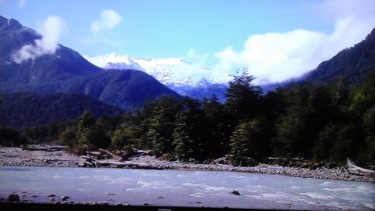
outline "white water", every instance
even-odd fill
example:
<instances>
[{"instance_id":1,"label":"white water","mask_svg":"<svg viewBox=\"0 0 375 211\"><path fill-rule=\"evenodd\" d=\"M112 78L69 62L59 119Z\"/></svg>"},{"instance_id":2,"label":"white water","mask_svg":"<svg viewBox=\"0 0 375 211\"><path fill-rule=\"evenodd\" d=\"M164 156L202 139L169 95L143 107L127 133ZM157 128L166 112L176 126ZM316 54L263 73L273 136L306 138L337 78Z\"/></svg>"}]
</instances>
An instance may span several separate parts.
<instances>
[{"instance_id":1,"label":"white water","mask_svg":"<svg viewBox=\"0 0 375 211\"><path fill-rule=\"evenodd\" d=\"M71 168L12 167L0 167L0 198L6 199L9 194L14 192L19 194L23 199L38 202L49 202L48 194L56 194L55 200L59 200L61 196L66 195L70 197L69 201L80 202L105 201L110 204L125 203L132 205L142 205L146 202L154 206L211 207L282 209L341 209L370 210L375 209L375 184L371 183L330 180L323 180L251 173L199 171L153 170L105 169ZM237 190L241 195L235 195L230 192Z\"/></svg>"}]
</instances>

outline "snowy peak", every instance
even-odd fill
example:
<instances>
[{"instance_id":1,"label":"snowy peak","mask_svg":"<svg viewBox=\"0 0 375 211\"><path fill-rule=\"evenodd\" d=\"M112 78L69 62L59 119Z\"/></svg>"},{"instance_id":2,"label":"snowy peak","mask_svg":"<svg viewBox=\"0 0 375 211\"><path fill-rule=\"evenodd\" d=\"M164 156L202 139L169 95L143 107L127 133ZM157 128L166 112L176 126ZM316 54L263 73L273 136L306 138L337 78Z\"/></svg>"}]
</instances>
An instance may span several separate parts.
<instances>
[{"instance_id":1,"label":"snowy peak","mask_svg":"<svg viewBox=\"0 0 375 211\"><path fill-rule=\"evenodd\" d=\"M145 72L153 77L163 84L172 89L181 95L185 95L197 98L210 97L214 94L221 100L225 98L223 94L227 88L225 78L224 76L205 78L208 76L212 75L212 70L205 68L200 65L190 63L181 58L162 58L158 59L148 58L133 58L131 59L126 55L115 54L113 53L108 55L89 58L85 57L94 64L102 68L110 70L111 69L119 69L117 70L130 69L139 70Z\"/></svg>"},{"instance_id":2,"label":"snowy peak","mask_svg":"<svg viewBox=\"0 0 375 211\"><path fill-rule=\"evenodd\" d=\"M105 64L102 68L108 70L115 70L113 69L120 70L128 70L126 69L137 70L144 71L142 67L140 66L135 62L131 60L129 61L131 62L109 62Z\"/></svg>"},{"instance_id":3,"label":"snowy peak","mask_svg":"<svg viewBox=\"0 0 375 211\"><path fill-rule=\"evenodd\" d=\"M85 58L97 66L102 68L104 69L111 70L115 69L120 70L125 70L129 69L136 70L144 71L144 70L138 63L131 59L126 55L122 55L114 53L109 54L101 56L91 57L87 57Z\"/></svg>"},{"instance_id":4,"label":"snowy peak","mask_svg":"<svg viewBox=\"0 0 375 211\"><path fill-rule=\"evenodd\" d=\"M209 69L196 65L190 63L181 58L169 58L153 59L135 58L134 61L144 68L147 73L153 76L157 79L162 83L168 86L173 87L189 86L190 87L198 87L206 85L208 82L204 77L209 71Z\"/></svg>"},{"instance_id":5,"label":"snowy peak","mask_svg":"<svg viewBox=\"0 0 375 211\"><path fill-rule=\"evenodd\" d=\"M185 86L194 87L200 87L213 83L203 77L206 75L209 75L210 70L206 68L203 68L199 65L192 64L188 62L181 58L163 58L159 59L145 58L135 58L131 59L126 55L112 53L107 55L101 56L91 57L85 57L90 61L97 66L108 70L115 69L121 70L128 69L138 70L143 71L152 76L162 83L170 87L181 87Z\"/></svg>"}]
</instances>

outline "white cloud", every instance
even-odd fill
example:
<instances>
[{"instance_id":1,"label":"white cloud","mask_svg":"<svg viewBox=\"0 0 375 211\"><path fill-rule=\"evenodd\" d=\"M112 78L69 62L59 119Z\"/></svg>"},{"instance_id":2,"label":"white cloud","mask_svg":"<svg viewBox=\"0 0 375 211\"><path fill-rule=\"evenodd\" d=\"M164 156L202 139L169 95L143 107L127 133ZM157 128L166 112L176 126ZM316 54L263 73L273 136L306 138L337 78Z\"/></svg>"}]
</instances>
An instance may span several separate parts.
<instances>
[{"instance_id":1,"label":"white cloud","mask_svg":"<svg viewBox=\"0 0 375 211\"><path fill-rule=\"evenodd\" d=\"M26 5L27 0L18 0L18 3L19 7L22 7L20 8L24 7L25 3Z\"/></svg>"},{"instance_id":2,"label":"white cloud","mask_svg":"<svg viewBox=\"0 0 375 211\"><path fill-rule=\"evenodd\" d=\"M207 61L209 55L207 53L203 54L196 52L196 50L194 49L189 49L187 53L187 56L188 60L198 65L200 65L204 66Z\"/></svg>"},{"instance_id":3,"label":"white cloud","mask_svg":"<svg viewBox=\"0 0 375 211\"><path fill-rule=\"evenodd\" d=\"M375 25L375 1L371 0L330 0L324 2L317 7L311 8L321 17L325 17L327 22L332 23L332 28L331 32L323 32L304 29L300 28L285 32L278 32L250 35L244 42L242 49L235 49L231 46L227 46L214 55L197 52L195 49L191 49L187 52L186 57L191 63L187 62L182 58L137 59L133 59L146 70L149 74L154 75L158 72L166 72L156 77L162 81L167 81L165 79L198 81L203 78L213 82L225 83L232 79L231 75L243 67L247 67L251 74L258 78L254 81L259 84L263 84L271 82L280 82L291 78L300 76L309 71L317 67L319 63L332 57L340 51L357 43L363 40L371 31ZM210 69L204 68L210 56L215 56L219 62Z\"/></svg>"},{"instance_id":4,"label":"white cloud","mask_svg":"<svg viewBox=\"0 0 375 211\"><path fill-rule=\"evenodd\" d=\"M116 11L109 9L103 9L100 15L100 19L95 21L91 24L91 31L94 32L98 32L104 30L110 29L114 27L120 23L122 19L122 18Z\"/></svg>"},{"instance_id":5,"label":"white cloud","mask_svg":"<svg viewBox=\"0 0 375 211\"><path fill-rule=\"evenodd\" d=\"M13 60L17 63L21 63L26 60L30 59L34 59L45 54L54 54L58 47L58 40L62 32L65 27L64 21L60 17L54 16L48 16L43 23L43 27L40 31L42 35L42 39L36 39L33 44L29 44L25 45L14 54L13 55Z\"/></svg>"},{"instance_id":6,"label":"white cloud","mask_svg":"<svg viewBox=\"0 0 375 211\"><path fill-rule=\"evenodd\" d=\"M333 17L334 25L333 31L329 34L303 29L297 29L292 31L281 33L271 33L251 35L245 42L242 50L236 52L230 45L215 55L219 60L219 64L215 66L216 74L232 73L238 69L245 66L249 68L250 73L257 78L256 82L260 83L275 82L282 81L293 77L297 77L315 68L321 62L330 58L343 49L351 46L363 40L375 25L375 1L369 0L354 1L348 0L335 0L324 2L319 8L319 12L324 15L327 13L330 14L329 19Z\"/></svg>"}]
</instances>

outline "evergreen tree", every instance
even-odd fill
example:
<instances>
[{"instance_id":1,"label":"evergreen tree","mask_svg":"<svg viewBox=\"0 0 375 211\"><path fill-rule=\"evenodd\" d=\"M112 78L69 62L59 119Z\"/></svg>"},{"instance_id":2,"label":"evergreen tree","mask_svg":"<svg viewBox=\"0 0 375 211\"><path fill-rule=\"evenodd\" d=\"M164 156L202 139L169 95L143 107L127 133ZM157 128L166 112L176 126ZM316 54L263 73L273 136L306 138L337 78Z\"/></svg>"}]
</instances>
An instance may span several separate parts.
<instances>
[{"instance_id":1,"label":"evergreen tree","mask_svg":"<svg viewBox=\"0 0 375 211\"><path fill-rule=\"evenodd\" d=\"M353 124L355 123L350 123L339 128L337 133L336 135L336 139L330 151L330 160L332 160L342 162L346 161L347 158L352 158L350 159L356 160L358 155L359 149L361 149L363 145L359 142L361 142L362 137L359 125Z\"/></svg>"},{"instance_id":2,"label":"evergreen tree","mask_svg":"<svg viewBox=\"0 0 375 211\"><path fill-rule=\"evenodd\" d=\"M366 138L366 145L365 150L363 150L366 154L364 157L365 160L369 161L373 166L375 163L375 105L368 109L364 116L364 123Z\"/></svg>"},{"instance_id":3,"label":"evergreen tree","mask_svg":"<svg viewBox=\"0 0 375 211\"><path fill-rule=\"evenodd\" d=\"M265 119L262 117L258 117L250 121L243 121L237 126L230 139L231 152L234 157L236 164L244 165L246 162L246 158L252 158L257 160L263 157L267 154L268 142L265 127Z\"/></svg>"},{"instance_id":4,"label":"evergreen tree","mask_svg":"<svg viewBox=\"0 0 375 211\"><path fill-rule=\"evenodd\" d=\"M184 110L180 112L176 115L175 128L173 134L175 148L175 152L177 156L180 160L187 160L192 159L202 161L208 157L207 153L207 139L205 138L207 134L205 128L204 115L201 109L201 106L199 102L190 98L186 98L184 105L186 106Z\"/></svg>"},{"instance_id":5,"label":"evergreen tree","mask_svg":"<svg viewBox=\"0 0 375 211\"><path fill-rule=\"evenodd\" d=\"M96 124L96 122L89 111L85 111L79 119L77 125L77 131L76 135L77 139L79 145L86 145L84 144L91 146L95 148L99 147L102 148L107 148L110 144L111 140L110 139L105 133L105 132L101 126Z\"/></svg>"},{"instance_id":6,"label":"evergreen tree","mask_svg":"<svg viewBox=\"0 0 375 211\"><path fill-rule=\"evenodd\" d=\"M234 76L233 80L229 82L229 86L226 93L227 100L225 103L225 108L228 113L233 117L232 121L235 123L241 120L253 118L259 114L261 110L261 95L262 91L260 87L253 84L254 77L248 73L247 69L244 69L241 76Z\"/></svg>"},{"instance_id":7,"label":"evergreen tree","mask_svg":"<svg viewBox=\"0 0 375 211\"><path fill-rule=\"evenodd\" d=\"M227 123L227 117L224 111L224 107L218 100L214 95L211 99L202 99L202 108L204 115L204 120L205 124L204 126L206 131L206 140L208 145L206 155L210 158L216 158L224 156L225 154L229 152L229 138L232 131L231 130Z\"/></svg>"},{"instance_id":8,"label":"evergreen tree","mask_svg":"<svg viewBox=\"0 0 375 211\"><path fill-rule=\"evenodd\" d=\"M173 143L173 132L175 125L174 126L175 118L176 114L181 110L181 104L178 99L168 96L164 96L155 103L150 111L150 115L144 122L147 126L147 131L145 137L152 145L157 155L159 155L172 152L174 150Z\"/></svg>"},{"instance_id":9,"label":"evergreen tree","mask_svg":"<svg viewBox=\"0 0 375 211\"><path fill-rule=\"evenodd\" d=\"M323 145L324 136L323 129L329 124L335 123L339 113L337 103L334 104L333 96L331 95L329 87L322 85L317 86L307 86L294 88L286 97L286 103L285 114L280 117L276 124L277 136L275 142L275 151L277 156L302 156L308 159L310 159L319 154L316 144L320 141L319 145ZM322 136L319 141L319 132Z\"/></svg>"},{"instance_id":10,"label":"evergreen tree","mask_svg":"<svg viewBox=\"0 0 375 211\"><path fill-rule=\"evenodd\" d=\"M87 111L85 111L79 119L77 125L77 131L76 135L78 143L82 145L83 144L89 144L92 139L95 138L95 124L96 126L95 120L92 116L91 112Z\"/></svg>"},{"instance_id":11,"label":"evergreen tree","mask_svg":"<svg viewBox=\"0 0 375 211\"><path fill-rule=\"evenodd\" d=\"M64 131L59 134L59 139L63 144L67 145L71 148L72 148L77 144L76 135L76 129L72 127L66 127Z\"/></svg>"},{"instance_id":12,"label":"evergreen tree","mask_svg":"<svg viewBox=\"0 0 375 211\"><path fill-rule=\"evenodd\" d=\"M302 138L306 129L305 119L306 117L305 110L306 103L308 99L308 92L307 88L299 87L298 89L296 88L285 95L285 104L288 105L285 109L285 114L283 114L277 119L276 124L276 131L277 135L274 139L273 146L273 152L275 156L288 157L295 156L299 154L297 149L298 147L298 143Z\"/></svg>"},{"instance_id":13,"label":"evergreen tree","mask_svg":"<svg viewBox=\"0 0 375 211\"><path fill-rule=\"evenodd\" d=\"M117 149L122 149L126 146L127 147L133 148L148 149L147 146L143 145L140 141L139 128L135 124L133 125L125 125L115 130L114 134L111 138L111 144L112 148Z\"/></svg>"}]
</instances>

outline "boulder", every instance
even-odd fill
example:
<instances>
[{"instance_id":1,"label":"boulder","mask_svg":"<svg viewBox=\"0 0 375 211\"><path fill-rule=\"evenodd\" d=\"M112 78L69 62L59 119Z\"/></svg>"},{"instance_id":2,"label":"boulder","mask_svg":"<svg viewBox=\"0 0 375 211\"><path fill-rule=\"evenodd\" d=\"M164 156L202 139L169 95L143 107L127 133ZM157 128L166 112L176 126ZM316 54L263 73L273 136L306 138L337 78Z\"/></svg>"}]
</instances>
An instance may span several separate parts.
<instances>
[{"instance_id":1,"label":"boulder","mask_svg":"<svg viewBox=\"0 0 375 211\"><path fill-rule=\"evenodd\" d=\"M8 201L12 202L16 202L20 201L20 196L17 194L12 193L12 195L11 193L8 197Z\"/></svg>"},{"instance_id":2,"label":"boulder","mask_svg":"<svg viewBox=\"0 0 375 211\"><path fill-rule=\"evenodd\" d=\"M61 201L67 201L69 198L69 196L62 196L61 199Z\"/></svg>"},{"instance_id":3,"label":"boulder","mask_svg":"<svg viewBox=\"0 0 375 211\"><path fill-rule=\"evenodd\" d=\"M231 192L233 195L239 195L241 194L237 191L235 190Z\"/></svg>"}]
</instances>

